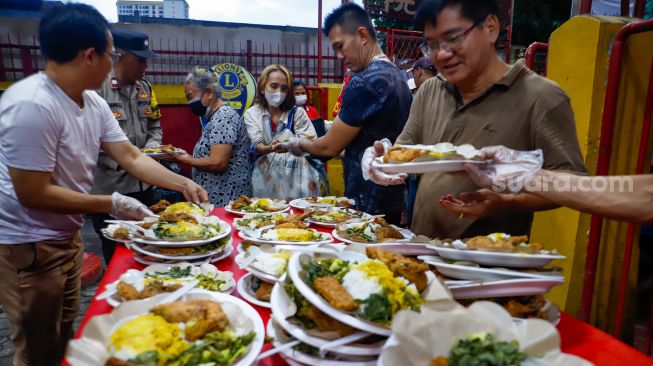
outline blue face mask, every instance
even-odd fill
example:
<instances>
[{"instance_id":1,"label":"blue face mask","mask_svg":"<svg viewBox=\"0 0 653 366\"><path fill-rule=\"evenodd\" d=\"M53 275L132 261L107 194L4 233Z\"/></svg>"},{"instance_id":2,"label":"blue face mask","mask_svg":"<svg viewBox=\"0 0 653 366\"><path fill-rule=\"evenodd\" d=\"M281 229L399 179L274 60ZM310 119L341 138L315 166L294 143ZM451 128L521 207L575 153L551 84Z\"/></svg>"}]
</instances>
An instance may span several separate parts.
<instances>
[{"instance_id":1,"label":"blue face mask","mask_svg":"<svg viewBox=\"0 0 653 366\"><path fill-rule=\"evenodd\" d=\"M201 96L190 100L189 102L189 106L193 114L200 117L205 116L208 108L208 106L206 106L202 105L201 100Z\"/></svg>"}]
</instances>

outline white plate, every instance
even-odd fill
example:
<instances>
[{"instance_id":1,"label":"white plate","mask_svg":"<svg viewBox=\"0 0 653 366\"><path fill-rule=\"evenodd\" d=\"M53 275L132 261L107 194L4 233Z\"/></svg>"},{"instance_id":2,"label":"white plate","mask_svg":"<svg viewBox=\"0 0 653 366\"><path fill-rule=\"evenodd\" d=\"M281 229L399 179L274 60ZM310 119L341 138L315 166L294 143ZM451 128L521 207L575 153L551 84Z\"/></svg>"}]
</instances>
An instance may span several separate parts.
<instances>
[{"instance_id":1,"label":"white plate","mask_svg":"<svg viewBox=\"0 0 653 366\"><path fill-rule=\"evenodd\" d=\"M332 341L328 339L317 337L309 334L300 326L276 314L286 313L286 309L291 305L283 295L283 283L277 283L273 288L270 301L272 311L271 318L274 318L278 325L295 338L314 347L318 348ZM383 344L372 345L368 344L355 343L339 346L336 353L347 355L364 356L375 356L380 354L382 350Z\"/></svg>"},{"instance_id":2,"label":"white plate","mask_svg":"<svg viewBox=\"0 0 653 366\"><path fill-rule=\"evenodd\" d=\"M200 253L189 255L169 255L161 254L157 251L158 247L153 245L149 245L141 246L143 244L131 243L127 244L128 248L134 251L136 251L142 254L157 258L171 260L193 260L215 256L221 254L228 249L225 248L232 245L233 241L230 237L228 241L225 245L218 249L204 253Z\"/></svg>"},{"instance_id":3,"label":"white plate","mask_svg":"<svg viewBox=\"0 0 653 366\"><path fill-rule=\"evenodd\" d=\"M543 278L535 279L532 278L528 279L516 279L480 282L475 282L468 284L458 285L449 287L454 299L477 299L497 297L528 296L547 293L552 287L564 283L564 279L549 279Z\"/></svg>"},{"instance_id":4,"label":"white plate","mask_svg":"<svg viewBox=\"0 0 653 366\"><path fill-rule=\"evenodd\" d=\"M229 317L230 322L255 333L255 337L244 355L234 362L232 366L249 366L253 364L260 353L264 343L265 335L265 329L261 317L253 307L237 297L225 294L197 289L193 289L179 300L185 301L197 299L206 299L219 303L227 313L237 315ZM110 331L118 324L134 316L127 316L113 320L109 313L96 320L91 319L88 327L80 339L73 340L69 345L65 359L73 366L94 366L104 364L107 355L106 350ZM160 304L155 301L144 300L140 305L143 309L139 314L147 314L147 309ZM98 331L91 331L101 329Z\"/></svg>"},{"instance_id":5,"label":"white plate","mask_svg":"<svg viewBox=\"0 0 653 366\"><path fill-rule=\"evenodd\" d=\"M166 152L159 152L155 153L142 153L154 159L158 159L172 156L170 153ZM179 153L182 152L183 152L183 150L179 148L175 148L175 152Z\"/></svg>"},{"instance_id":6,"label":"white plate","mask_svg":"<svg viewBox=\"0 0 653 366\"><path fill-rule=\"evenodd\" d=\"M289 204L292 208L300 210L304 210L308 208L324 208L339 207L332 204L326 203L313 203L309 202L304 198L298 198L300 199L295 199L289 202ZM347 207L352 207L355 205L355 201L352 199L347 199L351 205ZM332 198L336 199L343 198L347 197L334 197ZM317 197L320 198L326 198L324 197Z\"/></svg>"},{"instance_id":7,"label":"white plate","mask_svg":"<svg viewBox=\"0 0 653 366\"><path fill-rule=\"evenodd\" d=\"M290 213L284 212L280 212L282 213L262 213L246 214L240 218L234 219L232 224L234 228L240 231L247 230L254 230L257 228L246 227L248 226L243 226L238 224L237 221L241 219L248 218L261 215L269 216L276 215L280 215L284 217L284 218L288 216Z\"/></svg>"},{"instance_id":8,"label":"white plate","mask_svg":"<svg viewBox=\"0 0 653 366\"><path fill-rule=\"evenodd\" d=\"M436 253L435 250L425 244L417 243L381 243L379 244L367 244L366 246L369 248L376 248L389 251L405 256L414 256L431 255Z\"/></svg>"},{"instance_id":9,"label":"white plate","mask_svg":"<svg viewBox=\"0 0 653 366\"><path fill-rule=\"evenodd\" d=\"M245 240L249 240L255 243L261 244L280 245L309 245L324 244L333 242L333 238L330 234L326 233L318 232L325 239L320 241L300 242L278 241L260 239L247 235L252 231L240 231L239 234L240 237Z\"/></svg>"},{"instance_id":10,"label":"white plate","mask_svg":"<svg viewBox=\"0 0 653 366\"><path fill-rule=\"evenodd\" d=\"M296 253L291 258L289 262L287 272L293 282L300 293L311 303L327 315L336 319L354 328L367 332L384 336L390 336L392 332L391 329L372 322L361 319L351 314L337 309L333 307L323 298L307 285L303 279L305 275L301 262L303 256L312 257L308 254L302 253ZM368 258L359 253L347 252L342 252L337 256L343 260L358 261L363 261Z\"/></svg>"},{"instance_id":11,"label":"white plate","mask_svg":"<svg viewBox=\"0 0 653 366\"><path fill-rule=\"evenodd\" d=\"M118 282L125 281L133 285L142 284L146 274L157 272L167 272L173 267L179 267L182 269L189 267L195 267L198 274L209 274L226 273L219 270L214 266L210 264L205 264L200 267L187 262L183 262L176 264L157 264L151 265L143 269L142 271L130 270L124 274L115 282L106 286L105 290L117 286ZM225 283L226 287L222 290L218 292L229 294L234 290L236 283L231 272L227 272L231 274L230 278ZM107 303L112 306L115 307L123 303L122 299L117 293L106 299ZM190 275L192 276L181 279L161 279L166 283L174 283L183 284L194 280L196 276Z\"/></svg>"},{"instance_id":12,"label":"white plate","mask_svg":"<svg viewBox=\"0 0 653 366\"><path fill-rule=\"evenodd\" d=\"M270 302L267 302L257 299L255 293L252 293L250 289L250 283L254 277L252 273L247 273L238 280L237 285L237 290L241 297L248 302L261 307L270 308L271 306Z\"/></svg>"},{"instance_id":13,"label":"white plate","mask_svg":"<svg viewBox=\"0 0 653 366\"><path fill-rule=\"evenodd\" d=\"M417 258L436 267L438 271L447 277L456 279L471 280L495 280L521 278L544 278L563 279L563 276L548 274L538 274L499 268L487 268L445 263L440 257L434 256L421 256Z\"/></svg>"},{"instance_id":14,"label":"white plate","mask_svg":"<svg viewBox=\"0 0 653 366\"><path fill-rule=\"evenodd\" d=\"M225 211L237 216L241 216L241 217L247 214L261 214L261 213L265 214L270 213L270 214L274 213L278 213L287 212L290 210L290 206L286 203L284 203L284 208L277 211L262 212L258 213L254 212L250 212L238 211L231 208L231 203L224 207Z\"/></svg>"},{"instance_id":15,"label":"white plate","mask_svg":"<svg viewBox=\"0 0 653 366\"><path fill-rule=\"evenodd\" d=\"M155 258L133 251L134 260L140 263L145 265L168 264L176 264L181 263L180 260L175 260ZM202 258L195 260L187 260L183 262L188 262L194 265L201 265L207 263L215 263L230 256L233 251L233 246L227 246L223 252L219 254L215 255L211 257Z\"/></svg>"},{"instance_id":16,"label":"white plate","mask_svg":"<svg viewBox=\"0 0 653 366\"><path fill-rule=\"evenodd\" d=\"M309 216L306 220L314 225L329 228L335 228L339 223L328 223L314 220ZM344 223L351 223L367 221L372 219L375 217L367 213L363 212L362 218L356 218ZM333 207L328 208L320 210L325 210L331 212L338 211L343 208ZM353 208L349 210L354 210Z\"/></svg>"},{"instance_id":17,"label":"white plate","mask_svg":"<svg viewBox=\"0 0 653 366\"><path fill-rule=\"evenodd\" d=\"M330 359L318 358L296 350L291 348L281 351L280 354L284 360L288 359L303 365L320 366L376 366L377 361L376 356L340 356L339 359ZM294 339L284 334L279 324L272 318L269 319L267 327L267 335L273 339L273 347L279 347ZM332 352L330 355L334 355Z\"/></svg>"},{"instance_id":18,"label":"white plate","mask_svg":"<svg viewBox=\"0 0 653 366\"><path fill-rule=\"evenodd\" d=\"M483 161L467 160L440 160L416 162L398 163L383 163L382 157L378 157L372 162L372 167L386 173L396 174L400 173L411 174L416 174L436 172L448 172L463 171L463 164L476 164L481 165L487 163Z\"/></svg>"},{"instance_id":19,"label":"white plate","mask_svg":"<svg viewBox=\"0 0 653 366\"><path fill-rule=\"evenodd\" d=\"M109 234L106 230L106 228L104 228L100 230L102 234L103 237L108 240L117 242L122 243L127 243L132 241L131 239L127 239L115 238L110 235Z\"/></svg>"},{"instance_id":20,"label":"white plate","mask_svg":"<svg viewBox=\"0 0 653 366\"><path fill-rule=\"evenodd\" d=\"M540 268L546 266L552 261L558 259L565 259L565 256L553 254L535 254L517 253L495 252L475 250L467 250L450 248L446 248L438 246L431 246L438 252L439 256L445 259L460 261L469 261L488 266L522 268Z\"/></svg>"},{"instance_id":21,"label":"white plate","mask_svg":"<svg viewBox=\"0 0 653 366\"><path fill-rule=\"evenodd\" d=\"M132 241L139 243L159 246L170 247L187 247L204 245L220 239L230 235L231 231L231 226L227 223L221 220L220 221L220 226L223 232L213 237L204 239L194 240L176 240L178 241L165 240L149 239L141 237L132 234Z\"/></svg>"},{"instance_id":22,"label":"white plate","mask_svg":"<svg viewBox=\"0 0 653 366\"><path fill-rule=\"evenodd\" d=\"M264 272L251 266L247 266L247 267L243 269L249 272L256 277L263 281L270 283L276 283L280 277L275 276L271 274ZM246 252L242 253L239 253L234 260L236 264L241 265L245 259Z\"/></svg>"},{"instance_id":23,"label":"white plate","mask_svg":"<svg viewBox=\"0 0 653 366\"><path fill-rule=\"evenodd\" d=\"M344 243L351 244L365 244L363 245L377 244L392 243L396 244L404 240L409 240L416 236L407 229L400 228L394 225L391 225L401 233L404 237L404 239L390 239L385 242L370 242L372 243L355 241L348 239L344 238L337 233L337 229L334 229L331 234L335 239Z\"/></svg>"}]
</instances>

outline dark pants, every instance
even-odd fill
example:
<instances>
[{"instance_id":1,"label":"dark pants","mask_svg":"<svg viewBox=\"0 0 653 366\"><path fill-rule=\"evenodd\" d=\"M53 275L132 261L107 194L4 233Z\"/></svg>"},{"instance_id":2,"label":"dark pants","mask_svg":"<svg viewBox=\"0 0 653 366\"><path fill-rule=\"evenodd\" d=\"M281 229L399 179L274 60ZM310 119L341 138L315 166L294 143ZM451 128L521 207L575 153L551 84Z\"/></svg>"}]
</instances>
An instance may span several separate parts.
<instances>
[{"instance_id":1,"label":"dark pants","mask_svg":"<svg viewBox=\"0 0 653 366\"><path fill-rule=\"evenodd\" d=\"M115 250L115 242L107 239L101 234L101 229L108 226L104 221L113 218L107 214L89 214L88 216L92 219L95 232L99 235L102 243L102 252L107 266L110 261ZM150 206L157 202L154 193L154 191L151 187L146 190L127 194L125 195L136 199L146 205Z\"/></svg>"}]
</instances>

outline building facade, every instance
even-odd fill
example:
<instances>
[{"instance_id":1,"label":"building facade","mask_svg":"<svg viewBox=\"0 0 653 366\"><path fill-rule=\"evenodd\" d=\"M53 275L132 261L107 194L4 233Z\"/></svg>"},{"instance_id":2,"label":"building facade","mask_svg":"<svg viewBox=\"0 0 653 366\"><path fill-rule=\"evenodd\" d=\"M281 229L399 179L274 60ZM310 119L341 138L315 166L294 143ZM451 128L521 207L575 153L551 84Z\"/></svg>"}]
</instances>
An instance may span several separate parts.
<instances>
[{"instance_id":1,"label":"building facade","mask_svg":"<svg viewBox=\"0 0 653 366\"><path fill-rule=\"evenodd\" d=\"M126 16L134 16L160 18L189 19L189 7L186 0L117 0L116 4L119 18Z\"/></svg>"}]
</instances>

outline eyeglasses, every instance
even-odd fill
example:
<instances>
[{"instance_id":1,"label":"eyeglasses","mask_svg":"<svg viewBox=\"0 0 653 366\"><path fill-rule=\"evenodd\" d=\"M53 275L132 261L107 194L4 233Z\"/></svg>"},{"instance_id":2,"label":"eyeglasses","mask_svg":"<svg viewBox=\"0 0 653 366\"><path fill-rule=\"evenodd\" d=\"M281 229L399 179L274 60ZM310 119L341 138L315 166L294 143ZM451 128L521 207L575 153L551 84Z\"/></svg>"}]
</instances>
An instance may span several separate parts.
<instances>
[{"instance_id":1,"label":"eyeglasses","mask_svg":"<svg viewBox=\"0 0 653 366\"><path fill-rule=\"evenodd\" d=\"M460 48L467 37L471 32L475 28L484 22L486 17L481 20L476 22L470 27L466 30L462 32L452 36L444 41L439 43L436 42L432 43L423 42L420 47L424 56L430 57L433 54L438 52L442 50L448 52L454 51Z\"/></svg>"},{"instance_id":2,"label":"eyeglasses","mask_svg":"<svg viewBox=\"0 0 653 366\"><path fill-rule=\"evenodd\" d=\"M113 64L114 63L116 63L122 55L122 53L109 51L104 51L111 56Z\"/></svg>"}]
</instances>

